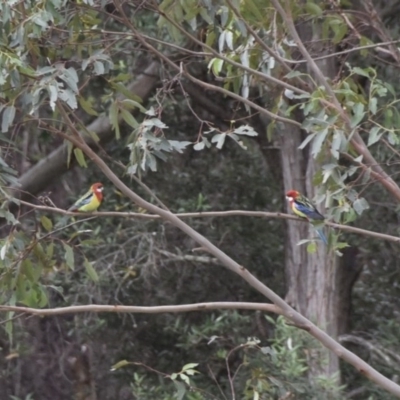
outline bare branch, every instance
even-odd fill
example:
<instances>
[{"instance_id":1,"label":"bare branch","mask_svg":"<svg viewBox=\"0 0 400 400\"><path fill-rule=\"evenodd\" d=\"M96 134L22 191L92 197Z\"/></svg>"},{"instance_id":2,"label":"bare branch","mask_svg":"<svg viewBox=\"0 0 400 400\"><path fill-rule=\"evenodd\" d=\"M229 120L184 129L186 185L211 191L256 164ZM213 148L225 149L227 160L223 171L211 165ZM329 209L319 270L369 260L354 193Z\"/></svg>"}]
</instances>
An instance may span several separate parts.
<instances>
[{"instance_id":1,"label":"bare branch","mask_svg":"<svg viewBox=\"0 0 400 400\"><path fill-rule=\"evenodd\" d=\"M11 311L40 316L50 316L66 314L73 314L90 312L97 313L138 313L149 314L172 313L178 313L198 311L209 310L220 310L224 309L241 310L258 310L278 314L282 314L281 310L273 304L238 302L209 302L207 303L198 303L182 305L152 306L134 306L112 305L97 305L93 304L89 305L72 306L44 309L40 309L18 306L0 306L0 311Z\"/></svg>"},{"instance_id":2,"label":"bare branch","mask_svg":"<svg viewBox=\"0 0 400 400\"><path fill-rule=\"evenodd\" d=\"M388 52L388 50L384 49L383 50L383 46L387 46L393 44L399 43L400 39L398 40L394 40L383 42L371 44L360 46L350 48L342 51L330 53L323 56L313 57L313 61L318 61L330 58L334 58L338 56L355 52L368 49L376 49L377 51L381 51ZM292 60L284 58L283 60L288 64L297 64L308 63L308 60Z\"/></svg>"},{"instance_id":3,"label":"bare branch","mask_svg":"<svg viewBox=\"0 0 400 400\"><path fill-rule=\"evenodd\" d=\"M299 221L305 223L309 223L305 220L297 217L293 215L277 212L247 211L243 210L231 210L227 211L196 212L190 213L179 213L173 214L179 218L203 218L222 217L241 216L265 218L273 218ZM88 213L74 212L53 207L37 205L21 200L19 202L24 205L34 208L41 211L45 211L57 213L65 215L85 217L83 216L102 217L115 217L139 219L161 219L162 217L156 214L146 214L131 212L126 212L108 211ZM400 237L390 235L363 229L347 225L343 225L332 222L326 221L325 225L344 231L349 232L393 242L398 243L400 242Z\"/></svg>"}]
</instances>

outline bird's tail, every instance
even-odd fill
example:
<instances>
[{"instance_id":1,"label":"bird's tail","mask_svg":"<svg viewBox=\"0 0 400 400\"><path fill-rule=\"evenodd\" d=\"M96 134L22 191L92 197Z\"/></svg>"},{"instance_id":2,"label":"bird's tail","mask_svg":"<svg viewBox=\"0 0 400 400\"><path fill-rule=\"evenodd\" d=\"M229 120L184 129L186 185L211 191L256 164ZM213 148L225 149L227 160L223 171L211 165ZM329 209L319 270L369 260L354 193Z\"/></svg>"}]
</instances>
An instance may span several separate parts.
<instances>
[{"instance_id":1,"label":"bird's tail","mask_svg":"<svg viewBox=\"0 0 400 400\"><path fill-rule=\"evenodd\" d=\"M317 233L320 238L324 243L326 245L328 245L328 241L324 233L323 228L324 227L318 227L318 228L316 227L315 229Z\"/></svg>"}]
</instances>

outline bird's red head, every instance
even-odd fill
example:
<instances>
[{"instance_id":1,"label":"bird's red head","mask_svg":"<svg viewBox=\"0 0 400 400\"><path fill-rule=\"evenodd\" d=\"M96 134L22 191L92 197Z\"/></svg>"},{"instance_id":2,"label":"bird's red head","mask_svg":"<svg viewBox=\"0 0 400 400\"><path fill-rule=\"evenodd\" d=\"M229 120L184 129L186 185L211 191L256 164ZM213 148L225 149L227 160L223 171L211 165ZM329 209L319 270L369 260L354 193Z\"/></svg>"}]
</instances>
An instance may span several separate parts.
<instances>
[{"instance_id":1,"label":"bird's red head","mask_svg":"<svg viewBox=\"0 0 400 400\"><path fill-rule=\"evenodd\" d=\"M294 190L291 190L286 193L286 199L290 201L291 201L295 200L299 195L300 197L300 193L299 192Z\"/></svg>"},{"instance_id":2,"label":"bird's red head","mask_svg":"<svg viewBox=\"0 0 400 400\"><path fill-rule=\"evenodd\" d=\"M91 187L91 189L101 201L102 197L103 198L102 192L103 190L103 184L101 183L94 183Z\"/></svg>"}]
</instances>

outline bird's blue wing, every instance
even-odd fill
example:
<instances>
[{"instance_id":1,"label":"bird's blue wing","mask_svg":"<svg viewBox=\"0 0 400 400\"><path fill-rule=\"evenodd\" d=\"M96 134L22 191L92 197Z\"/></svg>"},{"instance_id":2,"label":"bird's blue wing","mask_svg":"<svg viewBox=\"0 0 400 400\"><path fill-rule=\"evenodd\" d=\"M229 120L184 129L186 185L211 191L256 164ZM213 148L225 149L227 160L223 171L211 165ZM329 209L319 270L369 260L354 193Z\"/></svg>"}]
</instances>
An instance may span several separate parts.
<instances>
[{"instance_id":1,"label":"bird's blue wing","mask_svg":"<svg viewBox=\"0 0 400 400\"><path fill-rule=\"evenodd\" d=\"M313 220L324 220L325 218L316 210L314 206L310 205L306 205L300 202L295 201L295 205L296 209L305 215L310 219Z\"/></svg>"},{"instance_id":2,"label":"bird's blue wing","mask_svg":"<svg viewBox=\"0 0 400 400\"><path fill-rule=\"evenodd\" d=\"M72 211L76 210L82 206L86 205L87 204L91 201L93 194L92 192L88 192L88 193L79 199L69 210Z\"/></svg>"},{"instance_id":3,"label":"bird's blue wing","mask_svg":"<svg viewBox=\"0 0 400 400\"><path fill-rule=\"evenodd\" d=\"M76 205L76 206L80 207L85 205L89 203L92 199L93 195L93 193L90 193L89 195L85 197L80 199Z\"/></svg>"}]
</instances>

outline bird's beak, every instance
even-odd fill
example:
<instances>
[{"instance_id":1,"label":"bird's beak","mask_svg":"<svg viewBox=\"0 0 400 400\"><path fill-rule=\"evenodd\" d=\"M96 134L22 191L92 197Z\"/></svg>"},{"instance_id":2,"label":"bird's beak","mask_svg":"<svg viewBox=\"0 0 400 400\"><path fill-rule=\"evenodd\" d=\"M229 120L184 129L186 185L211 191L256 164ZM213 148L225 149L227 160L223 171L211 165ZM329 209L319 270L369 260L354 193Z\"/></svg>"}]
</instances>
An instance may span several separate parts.
<instances>
[{"instance_id":1,"label":"bird's beak","mask_svg":"<svg viewBox=\"0 0 400 400\"><path fill-rule=\"evenodd\" d=\"M289 196L286 196L286 199L289 201L293 200L293 198Z\"/></svg>"}]
</instances>

